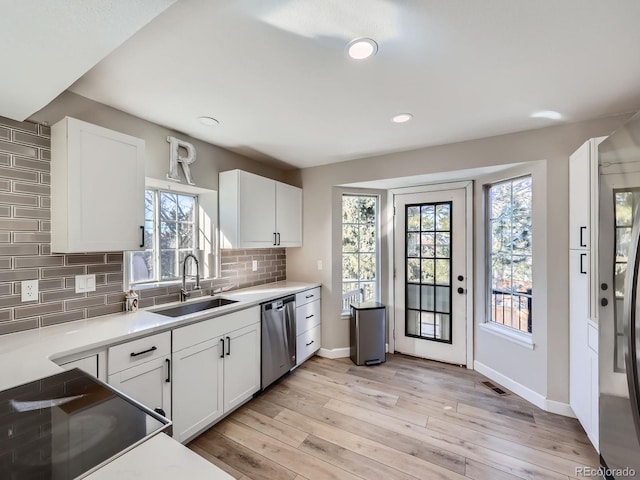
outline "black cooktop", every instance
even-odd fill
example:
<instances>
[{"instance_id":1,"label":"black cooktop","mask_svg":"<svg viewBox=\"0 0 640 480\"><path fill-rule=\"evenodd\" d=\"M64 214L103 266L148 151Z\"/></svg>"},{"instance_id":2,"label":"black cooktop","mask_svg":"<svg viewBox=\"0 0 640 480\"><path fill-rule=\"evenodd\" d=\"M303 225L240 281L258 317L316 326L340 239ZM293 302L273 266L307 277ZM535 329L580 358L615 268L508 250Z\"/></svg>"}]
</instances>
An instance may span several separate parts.
<instances>
[{"instance_id":1,"label":"black cooktop","mask_svg":"<svg viewBox=\"0 0 640 480\"><path fill-rule=\"evenodd\" d=\"M82 477L146 439L168 427L169 421L137 403L123 396L109 386L78 369L74 369L0 392L0 480L64 480Z\"/></svg>"}]
</instances>

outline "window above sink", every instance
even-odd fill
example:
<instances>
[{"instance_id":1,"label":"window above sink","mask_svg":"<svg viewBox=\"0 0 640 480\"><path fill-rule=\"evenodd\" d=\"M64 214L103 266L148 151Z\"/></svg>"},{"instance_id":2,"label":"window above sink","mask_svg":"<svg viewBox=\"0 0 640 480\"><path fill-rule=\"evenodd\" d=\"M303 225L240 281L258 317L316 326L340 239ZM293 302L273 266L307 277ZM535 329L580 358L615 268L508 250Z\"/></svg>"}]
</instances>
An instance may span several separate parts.
<instances>
[{"instance_id":1,"label":"window above sink","mask_svg":"<svg viewBox=\"0 0 640 480\"><path fill-rule=\"evenodd\" d=\"M218 278L219 270L217 191L146 177L145 193L145 221L144 244L139 251L130 251L125 253L125 284L137 289L149 286L161 286L178 281L182 275L181 266L185 256L191 252L199 259L201 279L209 279ZM187 275L191 276L196 273L188 268Z\"/></svg>"}]
</instances>

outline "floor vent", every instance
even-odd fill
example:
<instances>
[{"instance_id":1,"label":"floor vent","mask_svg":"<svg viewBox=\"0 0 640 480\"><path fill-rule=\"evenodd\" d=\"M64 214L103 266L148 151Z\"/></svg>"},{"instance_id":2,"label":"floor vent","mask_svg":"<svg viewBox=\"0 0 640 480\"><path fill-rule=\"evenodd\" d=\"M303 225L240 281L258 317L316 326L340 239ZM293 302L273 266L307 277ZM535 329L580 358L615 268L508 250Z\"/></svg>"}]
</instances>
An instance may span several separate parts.
<instances>
[{"instance_id":1,"label":"floor vent","mask_svg":"<svg viewBox=\"0 0 640 480\"><path fill-rule=\"evenodd\" d=\"M493 384L493 383L489 381L485 381L481 383L499 395L503 396L508 395L510 393Z\"/></svg>"}]
</instances>

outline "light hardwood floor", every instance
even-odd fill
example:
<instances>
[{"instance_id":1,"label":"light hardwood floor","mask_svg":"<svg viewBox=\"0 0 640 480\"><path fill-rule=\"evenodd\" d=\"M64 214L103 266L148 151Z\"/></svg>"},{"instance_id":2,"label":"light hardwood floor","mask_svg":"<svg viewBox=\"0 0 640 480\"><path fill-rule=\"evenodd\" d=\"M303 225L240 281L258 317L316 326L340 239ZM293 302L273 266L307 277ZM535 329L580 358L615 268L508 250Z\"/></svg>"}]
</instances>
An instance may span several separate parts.
<instances>
[{"instance_id":1,"label":"light hardwood floor","mask_svg":"<svg viewBox=\"0 0 640 480\"><path fill-rule=\"evenodd\" d=\"M357 367L348 359L331 360L315 357L190 443L189 447L236 478L244 480L386 479L453 479L498 480L521 479L571 479L578 477L576 467L598 467L598 456L577 421L545 412L513 394L499 396L480 383L487 379L476 372L453 366L397 355L388 355L386 364L369 367Z\"/></svg>"}]
</instances>

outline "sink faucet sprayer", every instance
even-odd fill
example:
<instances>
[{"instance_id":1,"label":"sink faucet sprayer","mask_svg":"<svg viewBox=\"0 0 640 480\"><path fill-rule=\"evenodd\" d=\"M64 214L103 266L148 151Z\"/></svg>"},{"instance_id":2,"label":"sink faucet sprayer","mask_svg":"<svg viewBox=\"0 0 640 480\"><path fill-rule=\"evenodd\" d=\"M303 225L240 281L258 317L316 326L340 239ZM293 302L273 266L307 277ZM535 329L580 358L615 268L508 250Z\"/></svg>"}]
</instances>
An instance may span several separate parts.
<instances>
[{"instance_id":1,"label":"sink faucet sprayer","mask_svg":"<svg viewBox=\"0 0 640 480\"><path fill-rule=\"evenodd\" d=\"M189 258L193 258L196 266L196 284L193 290L197 290L201 289L200 285L199 270L199 264L198 260L195 255L189 254L185 256L183 263L182 286L180 293L180 301L184 301L190 296L190 292L186 291L186 268L187 262Z\"/></svg>"}]
</instances>

